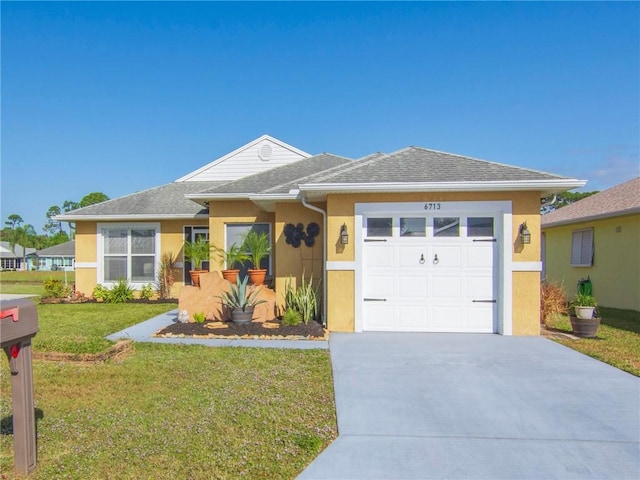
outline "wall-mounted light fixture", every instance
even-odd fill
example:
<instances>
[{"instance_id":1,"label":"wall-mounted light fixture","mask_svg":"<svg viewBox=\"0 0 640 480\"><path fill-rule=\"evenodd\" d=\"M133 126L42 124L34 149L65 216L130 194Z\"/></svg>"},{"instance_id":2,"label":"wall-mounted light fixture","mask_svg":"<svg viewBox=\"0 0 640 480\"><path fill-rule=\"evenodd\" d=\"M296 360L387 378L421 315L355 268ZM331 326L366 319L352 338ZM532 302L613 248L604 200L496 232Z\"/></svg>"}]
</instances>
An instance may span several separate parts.
<instances>
[{"instance_id":1,"label":"wall-mounted light fixture","mask_svg":"<svg viewBox=\"0 0 640 480\"><path fill-rule=\"evenodd\" d=\"M519 230L520 244L530 244L531 242L531 234L528 229L525 221L520 225Z\"/></svg>"},{"instance_id":2,"label":"wall-mounted light fixture","mask_svg":"<svg viewBox=\"0 0 640 480\"><path fill-rule=\"evenodd\" d=\"M347 228L346 224L341 225L340 236L340 243L344 245L348 244L348 240L349 240Z\"/></svg>"}]
</instances>

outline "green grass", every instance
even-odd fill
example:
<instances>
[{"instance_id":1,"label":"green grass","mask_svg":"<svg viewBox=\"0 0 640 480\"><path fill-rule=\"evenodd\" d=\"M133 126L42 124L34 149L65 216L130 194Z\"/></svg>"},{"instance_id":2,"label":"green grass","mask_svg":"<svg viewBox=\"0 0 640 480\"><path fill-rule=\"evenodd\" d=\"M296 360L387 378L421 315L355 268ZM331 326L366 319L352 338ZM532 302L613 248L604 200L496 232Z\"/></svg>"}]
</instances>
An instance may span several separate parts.
<instances>
[{"instance_id":1,"label":"green grass","mask_svg":"<svg viewBox=\"0 0 640 480\"><path fill-rule=\"evenodd\" d=\"M90 353L103 352L115 343L104 338L105 336L154 317L169 310L177 308L177 304L139 304L131 303L119 304L84 303L80 304L41 304L37 306L38 314L39 331L32 341L34 351L45 352Z\"/></svg>"},{"instance_id":2,"label":"green grass","mask_svg":"<svg viewBox=\"0 0 640 480\"><path fill-rule=\"evenodd\" d=\"M31 295L44 296L44 281L50 278L58 279L64 282L65 278L65 272L59 271L2 271L0 274L0 293L11 294L26 294ZM66 272L66 279L68 284L71 285L75 282L75 272Z\"/></svg>"},{"instance_id":3,"label":"green grass","mask_svg":"<svg viewBox=\"0 0 640 480\"><path fill-rule=\"evenodd\" d=\"M300 350L225 348L152 344L135 344L135 353L123 361L92 365L34 361L34 383L38 439L38 466L31 479L171 479L294 478L337 436L329 353L322 350ZM6 478L12 479L12 436L7 434L11 409L9 394L0 396L0 415L3 433L0 437L0 470ZM0 390L8 393L10 382L7 361L0 365Z\"/></svg>"},{"instance_id":4,"label":"green grass","mask_svg":"<svg viewBox=\"0 0 640 480\"><path fill-rule=\"evenodd\" d=\"M601 307L598 309L601 322L596 338L572 340L568 339L556 339L559 343L623 370L636 376L640 376L640 312ZM555 316L548 326L570 333L572 329L568 316Z\"/></svg>"},{"instance_id":5,"label":"green grass","mask_svg":"<svg viewBox=\"0 0 640 480\"><path fill-rule=\"evenodd\" d=\"M38 466L31 479L168 479L295 478L337 435L329 352L324 350L303 350L224 348L136 343L134 353L122 360L91 364L34 360L34 386L37 422ZM40 331L33 339L34 350L91 353L105 350L110 344L104 336L173 308L176 304L84 304L38 305ZM10 373L5 359L0 365L0 470L3 479L13 479L13 441L11 425Z\"/></svg>"}]
</instances>

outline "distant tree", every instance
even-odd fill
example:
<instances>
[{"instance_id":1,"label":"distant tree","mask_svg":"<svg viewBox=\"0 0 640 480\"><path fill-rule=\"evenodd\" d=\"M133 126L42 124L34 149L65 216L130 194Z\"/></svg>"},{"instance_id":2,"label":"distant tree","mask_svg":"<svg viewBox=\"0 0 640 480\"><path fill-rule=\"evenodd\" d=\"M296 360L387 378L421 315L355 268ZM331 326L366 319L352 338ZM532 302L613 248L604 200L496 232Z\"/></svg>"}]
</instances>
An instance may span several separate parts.
<instances>
[{"instance_id":1,"label":"distant tree","mask_svg":"<svg viewBox=\"0 0 640 480\"><path fill-rule=\"evenodd\" d=\"M555 195L555 201L551 203L554 199L554 195L549 196L542 199L541 215L552 212L558 209L600 192L596 191L588 192L574 192L566 191L556 194Z\"/></svg>"},{"instance_id":2,"label":"distant tree","mask_svg":"<svg viewBox=\"0 0 640 480\"><path fill-rule=\"evenodd\" d=\"M47 223L45 224L43 228L46 233L52 236L54 236L62 232L62 226L61 222L54 219L53 217L61 214L61 210L59 206L54 205L50 207L46 214L46 216L48 219Z\"/></svg>"},{"instance_id":3,"label":"distant tree","mask_svg":"<svg viewBox=\"0 0 640 480\"><path fill-rule=\"evenodd\" d=\"M23 220L21 216L17 214L11 214L8 216L8 220L4 223L12 229L14 229L22 223L23 223Z\"/></svg>"},{"instance_id":4,"label":"distant tree","mask_svg":"<svg viewBox=\"0 0 640 480\"><path fill-rule=\"evenodd\" d=\"M69 200L65 200L63 203L62 207L62 211L66 213L76 209L80 206L78 202L73 201Z\"/></svg>"},{"instance_id":5,"label":"distant tree","mask_svg":"<svg viewBox=\"0 0 640 480\"><path fill-rule=\"evenodd\" d=\"M95 204L103 202L109 200L109 197L105 194L101 192L92 192L83 197L79 204L79 207L84 207Z\"/></svg>"}]
</instances>

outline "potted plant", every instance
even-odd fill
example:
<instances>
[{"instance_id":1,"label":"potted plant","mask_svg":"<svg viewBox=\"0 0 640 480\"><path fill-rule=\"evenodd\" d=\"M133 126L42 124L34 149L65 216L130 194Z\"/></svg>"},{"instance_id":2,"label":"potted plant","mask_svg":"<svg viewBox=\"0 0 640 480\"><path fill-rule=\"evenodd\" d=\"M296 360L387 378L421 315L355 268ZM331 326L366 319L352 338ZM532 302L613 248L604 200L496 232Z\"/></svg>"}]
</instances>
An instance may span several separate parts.
<instances>
[{"instance_id":1,"label":"potted plant","mask_svg":"<svg viewBox=\"0 0 640 480\"><path fill-rule=\"evenodd\" d=\"M594 312L597 307L596 299L588 293L578 292L571 303L575 311L575 316L570 316L573 332L576 336L583 337L595 337L600 323L600 319L594 316Z\"/></svg>"},{"instance_id":2,"label":"potted plant","mask_svg":"<svg viewBox=\"0 0 640 480\"><path fill-rule=\"evenodd\" d=\"M236 283L231 285L229 291L218 297L226 307L230 309L231 313L231 318L234 323L249 323L251 322L255 306L267 301L255 299L261 290L248 285L248 278L246 275L243 279L237 278Z\"/></svg>"},{"instance_id":3,"label":"potted plant","mask_svg":"<svg viewBox=\"0 0 640 480\"><path fill-rule=\"evenodd\" d=\"M267 270L260 268L262 259L269 255L271 248L268 233L256 233L255 231L251 231L243 238L243 245L244 249L248 250L250 254L253 269L248 269L248 273L250 282L255 285L262 285L266 276Z\"/></svg>"},{"instance_id":4,"label":"potted plant","mask_svg":"<svg viewBox=\"0 0 640 480\"><path fill-rule=\"evenodd\" d=\"M222 269L223 278L229 281L233 284L235 284L240 270L232 268L238 263L241 263L249 259L249 255L243 251L241 247L234 243L226 251L219 247L214 247L215 252L219 259L219 263L221 267L227 267L226 269Z\"/></svg>"},{"instance_id":5,"label":"potted plant","mask_svg":"<svg viewBox=\"0 0 640 480\"><path fill-rule=\"evenodd\" d=\"M185 259L191 263L191 269L189 272L191 276L192 285L199 287L199 279L200 275L208 271L202 269L202 263L210 259L210 246L208 241L201 237L194 242L185 241L184 248Z\"/></svg>"}]
</instances>

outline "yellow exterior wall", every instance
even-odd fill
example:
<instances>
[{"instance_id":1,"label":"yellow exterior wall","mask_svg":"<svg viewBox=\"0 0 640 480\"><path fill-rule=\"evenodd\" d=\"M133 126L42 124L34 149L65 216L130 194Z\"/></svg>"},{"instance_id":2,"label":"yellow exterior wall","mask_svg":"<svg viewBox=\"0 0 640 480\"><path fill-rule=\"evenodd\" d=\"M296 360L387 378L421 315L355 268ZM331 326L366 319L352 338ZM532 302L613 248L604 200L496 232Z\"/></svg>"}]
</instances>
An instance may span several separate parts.
<instances>
[{"instance_id":1,"label":"yellow exterior wall","mask_svg":"<svg viewBox=\"0 0 640 480\"><path fill-rule=\"evenodd\" d=\"M208 222L205 218L204 220L169 220L160 222L160 253L171 252L178 263L183 261L184 226L207 226ZM76 222L76 263L84 262L97 263L97 221L90 222ZM80 268L76 267L76 290L90 297L97 283L97 268ZM178 269L172 291L172 297L177 298L181 287L184 285L182 269ZM113 222L117 223L136 223L134 222Z\"/></svg>"},{"instance_id":2,"label":"yellow exterior wall","mask_svg":"<svg viewBox=\"0 0 640 480\"><path fill-rule=\"evenodd\" d=\"M488 201L512 201L512 262L540 262L540 192L444 192L442 193L393 193L371 194L338 194L328 195L327 202L328 222L328 261L354 261L355 203L406 202ZM538 335L540 330L539 326L540 276L538 272L513 272L513 295L512 299L513 335ZM328 328L332 331L355 331L355 316L353 312L355 301L355 278L353 272L343 271L329 271L327 319ZM531 235L531 244L521 245L518 239L519 227L522 222L526 222ZM351 238L348 245L340 245L339 240L340 227L345 223Z\"/></svg>"},{"instance_id":3,"label":"yellow exterior wall","mask_svg":"<svg viewBox=\"0 0 640 480\"><path fill-rule=\"evenodd\" d=\"M313 276L313 285L321 286L323 266L323 244L324 232L322 215L305 207L300 203L295 203L280 203L276 204L275 222L273 232L273 240L275 253L278 261L275 265L275 289L277 293L278 308L282 308L284 304L284 293L287 280L292 275L292 285L296 286L304 272L306 281ZM297 249L287 243L283 231L285 225L289 223L296 225L302 222L306 232L307 225L312 222L317 223L320 228L320 232L317 236L313 247L307 247L303 242ZM319 204L315 206L325 209L325 204Z\"/></svg>"},{"instance_id":4,"label":"yellow exterior wall","mask_svg":"<svg viewBox=\"0 0 640 480\"><path fill-rule=\"evenodd\" d=\"M631 215L553 227L545 228L546 248L545 259L546 279L563 283L569 299L577 292L577 283L579 279L590 277L593 285L593 295L601 306L640 311L640 214ZM594 228L594 261L592 267L574 267L570 266L571 252L572 232L585 228Z\"/></svg>"},{"instance_id":5,"label":"yellow exterior wall","mask_svg":"<svg viewBox=\"0 0 640 480\"><path fill-rule=\"evenodd\" d=\"M228 223L267 223L271 224L272 234L275 233L273 229L275 214L263 211L251 201L225 201L212 203L211 202L209 222L209 236L212 249L215 247L225 248L225 225ZM210 265L210 271L218 271L222 270L222 265L217 262L218 258L212 253ZM272 260L274 267L276 264L277 252L272 250Z\"/></svg>"}]
</instances>

